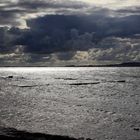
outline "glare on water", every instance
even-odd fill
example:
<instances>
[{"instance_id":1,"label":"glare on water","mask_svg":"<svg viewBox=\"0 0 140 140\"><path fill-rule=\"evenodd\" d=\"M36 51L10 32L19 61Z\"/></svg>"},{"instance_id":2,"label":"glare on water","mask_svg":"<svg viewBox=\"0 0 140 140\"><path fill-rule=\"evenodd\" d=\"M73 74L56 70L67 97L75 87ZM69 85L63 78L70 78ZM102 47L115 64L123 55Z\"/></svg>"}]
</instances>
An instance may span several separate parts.
<instances>
[{"instance_id":1,"label":"glare on water","mask_svg":"<svg viewBox=\"0 0 140 140\"><path fill-rule=\"evenodd\" d=\"M54 134L67 135L77 137L84 137L104 139L104 137L112 138L118 137L119 140L128 138L135 139L140 136L140 134L135 135L134 128L139 126L140 106L140 68L100 68L80 67L76 68L62 67L53 67L49 68L41 67L28 68L0 68L0 125L17 128L17 129ZM8 76L14 76L9 78Z\"/></svg>"}]
</instances>

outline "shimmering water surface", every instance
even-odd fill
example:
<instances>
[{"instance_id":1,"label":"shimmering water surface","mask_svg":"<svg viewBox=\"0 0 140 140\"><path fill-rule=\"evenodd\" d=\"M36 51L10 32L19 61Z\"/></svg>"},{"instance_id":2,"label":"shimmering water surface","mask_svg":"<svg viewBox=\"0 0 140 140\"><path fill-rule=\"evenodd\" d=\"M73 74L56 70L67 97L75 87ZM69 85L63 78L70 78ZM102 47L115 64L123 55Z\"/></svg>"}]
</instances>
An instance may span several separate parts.
<instances>
[{"instance_id":1,"label":"shimmering water surface","mask_svg":"<svg viewBox=\"0 0 140 140\"><path fill-rule=\"evenodd\" d=\"M131 140L140 139L140 68L89 68L91 67L85 68L80 67L78 68L61 68L56 67L52 68L0 68L0 126L5 127L12 127L21 130L26 130L32 132L39 132L51 134L66 135L78 138L81 137L90 138L100 140L110 139L117 140Z\"/></svg>"}]
</instances>

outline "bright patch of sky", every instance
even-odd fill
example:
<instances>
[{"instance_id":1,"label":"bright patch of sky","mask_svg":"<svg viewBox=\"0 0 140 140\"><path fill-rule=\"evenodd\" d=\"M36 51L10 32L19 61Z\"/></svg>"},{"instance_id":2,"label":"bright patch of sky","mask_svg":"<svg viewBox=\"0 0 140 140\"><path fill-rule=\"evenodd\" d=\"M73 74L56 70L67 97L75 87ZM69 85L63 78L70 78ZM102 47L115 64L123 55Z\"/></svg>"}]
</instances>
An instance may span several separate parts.
<instances>
[{"instance_id":1,"label":"bright patch of sky","mask_svg":"<svg viewBox=\"0 0 140 140\"><path fill-rule=\"evenodd\" d=\"M126 7L135 6L140 6L140 0L79 0L83 2L88 3L95 6L106 7L112 9L118 9Z\"/></svg>"}]
</instances>

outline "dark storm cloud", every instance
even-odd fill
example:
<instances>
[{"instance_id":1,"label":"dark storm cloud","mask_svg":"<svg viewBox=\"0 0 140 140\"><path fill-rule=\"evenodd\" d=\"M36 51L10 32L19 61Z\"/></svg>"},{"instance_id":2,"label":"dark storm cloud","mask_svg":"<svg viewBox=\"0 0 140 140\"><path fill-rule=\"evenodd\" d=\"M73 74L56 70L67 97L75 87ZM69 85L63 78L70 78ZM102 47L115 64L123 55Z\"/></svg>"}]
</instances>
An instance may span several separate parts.
<instances>
[{"instance_id":1,"label":"dark storm cloud","mask_svg":"<svg viewBox=\"0 0 140 140\"><path fill-rule=\"evenodd\" d=\"M120 14L124 16L129 13L130 14L136 14L140 13L138 5L137 7L133 7L123 8L119 10L113 10L105 8L93 6L92 4L92 6L87 3L82 2L78 1L70 0L29 0L13 0L15 1L9 0L0 0L0 25L22 26L26 26L22 23L25 22L25 19L29 19L31 16L34 17L51 13L51 12L55 14L92 14L106 14L107 16L114 15L112 16L117 16Z\"/></svg>"},{"instance_id":2,"label":"dark storm cloud","mask_svg":"<svg viewBox=\"0 0 140 140\"><path fill-rule=\"evenodd\" d=\"M25 19L28 19L32 17L35 17L51 13L56 14L65 14L63 15L70 14L94 14L105 14L108 16L117 16L121 14L122 17L122 15L124 16L128 14L139 14L139 7L133 7L123 8L119 10L113 10L105 8L92 6L87 3L82 2L78 1L70 0L29 0L4 0L6 1L0 0L0 25L5 25L22 27L26 27L25 23Z\"/></svg>"},{"instance_id":3,"label":"dark storm cloud","mask_svg":"<svg viewBox=\"0 0 140 140\"><path fill-rule=\"evenodd\" d=\"M25 48L25 52L31 52L46 53L63 52L74 51L81 50L79 51L87 50L90 48L96 47L92 44L95 44L99 42L103 39L110 36L121 37L132 37L136 34L140 34L140 27L139 29L140 21L140 17L138 14L137 16L133 15L125 17L123 17L113 18L102 15L94 14L96 15L86 15L82 16L72 15L48 15L46 16L28 20L27 24L30 29L26 29L22 30L17 28L11 28L10 30L6 31L7 35L12 36L13 41L15 46L16 45L22 45L26 46Z\"/></svg>"},{"instance_id":4,"label":"dark storm cloud","mask_svg":"<svg viewBox=\"0 0 140 140\"><path fill-rule=\"evenodd\" d=\"M140 27L139 29L140 19L140 15L132 15L124 17L109 17L105 15L104 16L104 12L101 14L97 14L101 12L100 11L90 15L49 15L42 17L41 17L34 19L27 20L27 26L31 28L33 30L38 30L44 32L46 32L48 35L53 34L54 31L60 30L64 32L67 32L74 28L78 30L79 33L90 32L96 32L97 35L104 36L112 35L125 36L129 36L135 34L140 33Z\"/></svg>"},{"instance_id":5,"label":"dark storm cloud","mask_svg":"<svg viewBox=\"0 0 140 140\"><path fill-rule=\"evenodd\" d=\"M140 21L140 16L133 16L135 15L125 17L115 18L108 17L104 16L91 15L87 16L65 15L50 15L42 17L36 19L32 19L27 21L27 24L30 28L30 32L28 35L27 40L25 36L24 41L28 47L27 46L27 51L31 51L46 52L50 53L53 52L62 51L81 50L85 50L90 48L88 47L87 46L88 42L95 42L100 40L109 36L124 37L131 37L136 34L140 34L140 27L139 29ZM77 37L73 38L74 34L74 32L72 36L71 32L74 28L75 30L75 37L77 33ZM85 45L78 45L78 42L79 42L81 41L79 40L84 41L80 43ZM77 40L77 45L74 45L75 44L74 40ZM86 43L83 42L85 41Z\"/></svg>"},{"instance_id":6,"label":"dark storm cloud","mask_svg":"<svg viewBox=\"0 0 140 140\"><path fill-rule=\"evenodd\" d=\"M4 25L19 26L20 23L22 26L21 20L28 17L28 15L32 14L32 16L37 16L39 13L39 15L43 13L43 14L47 14L51 11L54 12L58 10L59 9L68 9L66 10L73 9L80 9L88 6L87 5L87 4L81 2L69 1L65 0L61 1L49 0L29 0L19 0L15 1L0 1L0 25ZM49 11L49 12L47 11L48 9Z\"/></svg>"},{"instance_id":7,"label":"dark storm cloud","mask_svg":"<svg viewBox=\"0 0 140 140\"><path fill-rule=\"evenodd\" d=\"M39 0L41 1L33 0L21 0L23 1L11 2L9 1L5 2L0 1L1 4L4 3L4 5L0 5L0 25L12 25L16 27L4 28L0 26L0 53L8 53L3 56L2 55L0 60L13 58L13 60L17 61L23 59L27 62L34 63L32 62L42 61L42 62L46 61L62 60L66 61L76 59L88 59L88 58L96 60L124 60L139 60L140 58L138 53L140 43L139 39L135 41L137 45L133 42L135 38L139 36L140 32L140 12L139 7L131 7L117 10L113 10L105 8L93 7L94 6L88 7L86 4L72 1L57 1ZM29 14L33 14L36 18L27 18L26 22L27 22L28 29L21 29L17 27L21 24L21 17L25 17ZM47 15L47 9L55 11L53 15ZM46 16L35 16L42 11ZM131 38L127 43L127 40L122 43L123 38ZM126 55L125 53L128 46L129 46L131 53L128 50ZM30 55L23 57L24 52L30 54ZM18 51L23 55L16 54ZM11 55L6 55L9 53L14 53ZM45 57L44 54L47 54L48 57ZM40 55L32 55L37 53ZM129 43L129 45L125 45ZM19 58L19 56L23 56ZM111 38L114 37L115 39ZM118 51L120 54L119 56Z\"/></svg>"},{"instance_id":8,"label":"dark storm cloud","mask_svg":"<svg viewBox=\"0 0 140 140\"><path fill-rule=\"evenodd\" d=\"M27 9L36 9L40 8L38 9L45 8L69 8L76 9L74 8L78 9L76 8L82 8L87 6L85 3L72 1L73 0L69 1L63 0L64 1L59 1L51 0L53 1L47 0L39 0L41 1L32 0L28 1L30 0L21 0L23 1L19 1L17 5L20 7L23 7Z\"/></svg>"}]
</instances>

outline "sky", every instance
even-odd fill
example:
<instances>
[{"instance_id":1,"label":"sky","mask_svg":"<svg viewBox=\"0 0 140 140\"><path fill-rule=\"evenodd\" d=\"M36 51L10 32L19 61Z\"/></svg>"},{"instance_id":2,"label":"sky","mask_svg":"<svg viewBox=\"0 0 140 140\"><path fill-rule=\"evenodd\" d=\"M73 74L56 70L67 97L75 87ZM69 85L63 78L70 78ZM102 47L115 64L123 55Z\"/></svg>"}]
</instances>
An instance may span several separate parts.
<instances>
[{"instance_id":1,"label":"sky","mask_svg":"<svg viewBox=\"0 0 140 140\"><path fill-rule=\"evenodd\" d=\"M140 62L140 27L139 29L140 21L140 0L70 0L8 0L0 0L0 66L59 66L74 65L97 64L107 64L127 62Z\"/></svg>"}]
</instances>

